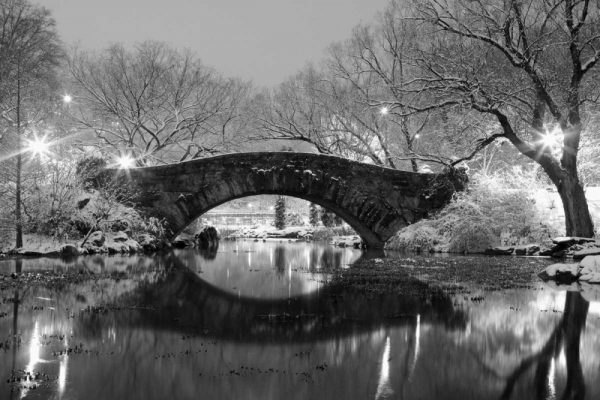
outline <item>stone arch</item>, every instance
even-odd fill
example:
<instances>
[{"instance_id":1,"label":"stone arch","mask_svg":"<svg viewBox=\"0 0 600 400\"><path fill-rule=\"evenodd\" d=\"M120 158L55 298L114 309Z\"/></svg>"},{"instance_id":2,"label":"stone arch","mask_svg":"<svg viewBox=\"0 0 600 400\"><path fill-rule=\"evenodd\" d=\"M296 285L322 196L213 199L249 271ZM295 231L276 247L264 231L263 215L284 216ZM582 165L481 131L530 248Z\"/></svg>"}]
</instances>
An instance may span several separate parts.
<instances>
[{"instance_id":1,"label":"stone arch","mask_svg":"<svg viewBox=\"0 0 600 400\"><path fill-rule=\"evenodd\" d=\"M335 157L317 154L280 152L276 153L238 153L155 167L136 168L127 171L109 170L135 189L137 206L143 211L165 220L173 237L190 223L209 210L228 201L249 196L268 194L292 196L316 203L338 215L354 228L370 248L381 248L397 230L426 216L429 211L440 207L448 201L456 188L462 188L462 182L452 174L425 174L394 170Z\"/></svg>"}]
</instances>

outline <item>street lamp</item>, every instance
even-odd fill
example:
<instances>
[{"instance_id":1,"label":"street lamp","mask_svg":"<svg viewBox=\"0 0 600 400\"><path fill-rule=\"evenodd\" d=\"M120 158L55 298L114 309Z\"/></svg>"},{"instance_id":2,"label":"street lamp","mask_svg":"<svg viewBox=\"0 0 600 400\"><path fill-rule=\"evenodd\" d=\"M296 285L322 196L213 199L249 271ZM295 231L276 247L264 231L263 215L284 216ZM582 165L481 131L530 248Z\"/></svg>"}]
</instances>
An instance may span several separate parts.
<instances>
[{"instance_id":1,"label":"street lamp","mask_svg":"<svg viewBox=\"0 0 600 400\"><path fill-rule=\"evenodd\" d=\"M379 112L380 112L381 115L387 115L389 112L389 108L386 106L382 106L384 107L381 107Z\"/></svg>"},{"instance_id":2,"label":"street lamp","mask_svg":"<svg viewBox=\"0 0 600 400\"><path fill-rule=\"evenodd\" d=\"M118 157L117 157L116 161L119 168L120 169L127 169L131 168L135 166L135 159L130 156L131 155L125 154L127 155L122 155Z\"/></svg>"},{"instance_id":3,"label":"street lamp","mask_svg":"<svg viewBox=\"0 0 600 400\"><path fill-rule=\"evenodd\" d=\"M65 94L63 97L63 102L66 104L68 104L72 102L72 96L68 94Z\"/></svg>"},{"instance_id":4,"label":"street lamp","mask_svg":"<svg viewBox=\"0 0 600 400\"><path fill-rule=\"evenodd\" d=\"M562 135L560 127L556 126L550 132L546 126L545 128L545 132L540 139L541 144L545 147L551 148L553 150L561 146Z\"/></svg>"},{"instance_id":5,"label":"street lamp","mask_svg":"<svg viewBox=\"0 0 600 400\"><path fill-rule=\"evenodd\" d=\"M46 136L39 138L35 135L33 140L27 140L27 144L26 151L30 151L34 156L39 155L41 156L49 153L50 144L46 140Z\"/></svg>"}]
</instances>

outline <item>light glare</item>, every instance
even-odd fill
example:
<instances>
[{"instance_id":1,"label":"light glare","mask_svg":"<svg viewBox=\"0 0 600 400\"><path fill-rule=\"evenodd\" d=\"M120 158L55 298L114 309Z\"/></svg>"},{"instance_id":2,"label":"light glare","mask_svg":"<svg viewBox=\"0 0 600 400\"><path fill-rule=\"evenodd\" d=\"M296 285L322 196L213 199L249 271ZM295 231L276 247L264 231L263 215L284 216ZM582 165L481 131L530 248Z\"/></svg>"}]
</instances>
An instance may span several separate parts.
<instances>
[{"instance_id":1,"label":"light glare","mask_svg":"<svg viewBox=\"0 0 600 400\"><path fill-rule=\"evenodd\" d=\"M33 156L39 155L41 156L47 154L49 151L50 143L46 142L46 137L40 138L36 137L32 140L28 141L27 146L27 150L32 152Z\"/></svg>"},{"instance_id":2,"label":"light glare","mask_svg":"<svg viewBox=\"0 0 600 400\"><path fill-rule=\"evenodd\" d=\"M381 107L380 112L381 115L387 115L389 112L389 108L385 106L383 107Z\"/></svg>"},{"instance_id":3,"label":"light glare","mask_svg":"<svg viewBox=\"0 0 600 400\"><path fill-rule=\"evenodd\" d=\"M72 101L72 96L71 96L67 94L66 93L63 97L63 102L68 104L69 103Z\"/></svg>"},{"instance_id":4,"label":"light glare","mask_svg":"<svg viewBox=\"0 0 600 400\"><path fill-rule=\"evenodd\" d=\"M135 166L135 159L128 155L125 155L118 157L116 161L119 166L120 169L127 169L131 168Z\"/></svg>"},{"instance_id":5,"label":"light glare","mask_svg":"<svg viewBox=\"0 0 600 400\"><path fill-rule=\"evenodd\" d=\"M560 127L556 126L550 131L545 127L545 132L540 139L541 144L545 147L555 148L556 147L560 147L563 136Z\"/></svg>"}]
</instances>

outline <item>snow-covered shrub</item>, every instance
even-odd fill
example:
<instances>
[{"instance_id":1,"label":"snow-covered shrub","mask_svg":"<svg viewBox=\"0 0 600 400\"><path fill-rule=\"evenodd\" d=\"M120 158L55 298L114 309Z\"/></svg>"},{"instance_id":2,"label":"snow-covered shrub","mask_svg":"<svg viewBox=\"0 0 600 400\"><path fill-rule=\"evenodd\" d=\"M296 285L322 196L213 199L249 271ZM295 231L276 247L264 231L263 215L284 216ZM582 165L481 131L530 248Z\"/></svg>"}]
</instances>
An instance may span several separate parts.
<instances>
[{"instance_id":1,"label":"snow-covered shrub","mask_svg":"<svg viewBox=\"0 0 600 400\"><path fill-rule=\"evenodd\" d=\"M413 250L416 246L433 248L429 243L437 240L441 244L436 248L442 248L446 243L448 252L471 253L481 252L489 247L500 244L501 233L508 231L513 236L526 239L532 243L548 236L548 228L545 224L535 205L535 189L540 186L533 173L526 173L517 167L508 173L492 175L476 175L472 177L467 190L456 194L448 205L429 219L412 225L402 230L388 243L387 248Z\"/></svg>"},{"instance_id":2,"label":"snow-covered shrub","mask_svg":"<svg viewBox=\"0 0 600 400\"><path fill-rule=\"evenodd\" d=\"M441 235L431 220L421 220L414 224L410 225L403 229L387 243L386 248L391 249L414 251L419 250L425 252L434 251L439 249L446 250L447 246L444 236Z\"/></svg>"}]
</instances>

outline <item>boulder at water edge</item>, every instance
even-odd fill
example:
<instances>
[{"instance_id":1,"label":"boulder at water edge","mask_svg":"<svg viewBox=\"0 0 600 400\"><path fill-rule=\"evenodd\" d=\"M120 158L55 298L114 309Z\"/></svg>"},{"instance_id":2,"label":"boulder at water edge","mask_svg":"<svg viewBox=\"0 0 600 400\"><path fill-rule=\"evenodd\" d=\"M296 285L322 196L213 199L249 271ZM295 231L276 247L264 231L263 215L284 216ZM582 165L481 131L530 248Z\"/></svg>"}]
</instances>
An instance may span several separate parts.
<instances>
[{"instance_id":1,"label":"boulder at water edge","mask_svg":"<svg viewBox=\"0 0 600 400\"><path fill-rule=\"evenodd\" d=\"M105 240L105 236L103 232L98 230L98 231L93 232L89 237L87 241L87 242L96 247L102 247L104 244Z\"/></svg>"},{"instance_id":2,"label":"boulder at water edge","mask_svg":"<svg viewBox=\"0 0 600 400\"><path fill-rule=\"evenodd\" d=\"M579 280L584 281L590 283L600 283L600 256L588 256L583 259L580 264L580 275Z\"/></svg>"},{"instance_id":3,"label":"boulder at water edge","mask_svg":"<svg viewBox=\"0 0 600 400\"><path fill-rule=\"evenodd\" d=\"M514 251L514 247L503 246L499 246L497 247L489 248L484 251L485 256L486 255L512 255Z\"/></svg>"},{"instance_id":4,"label":"boulder at water edge","mask_svg":"<svg viewBox=\"0 0 600 400\"><path fill-rule=\"evenodd\" d=\"M564 263L559 263L557 264L553 264L549 266L543 271L539 275L543 280L553 279L559 282L569 283L574 281L578 279L580 267L579 264L573 263L566 264Z\"/></svg>"},{"instance_id":5,"label":"boulder at water edge","mask_svg":"<svg viewBox=\"0 0 600 400\"><path fill-rule=\"evenodd\" d=\"M112 241L117 242L125 242L130 239L126 232L120 231L114 234L112 238Z\"/></svg>"},{"instance_id":6,"label":"boulder at water edge","mask_svg":"<svg viewBox=\"0 0 600 400\"><path fill-rule=\"evenodd\" d=\"M578 260L586 258L589 256L596 256L600 255L600 247L588 247L590 248L586 248L579 250L573 252L573 259Z\"/></svg>"}]
</instances>

